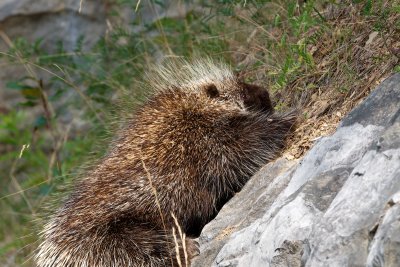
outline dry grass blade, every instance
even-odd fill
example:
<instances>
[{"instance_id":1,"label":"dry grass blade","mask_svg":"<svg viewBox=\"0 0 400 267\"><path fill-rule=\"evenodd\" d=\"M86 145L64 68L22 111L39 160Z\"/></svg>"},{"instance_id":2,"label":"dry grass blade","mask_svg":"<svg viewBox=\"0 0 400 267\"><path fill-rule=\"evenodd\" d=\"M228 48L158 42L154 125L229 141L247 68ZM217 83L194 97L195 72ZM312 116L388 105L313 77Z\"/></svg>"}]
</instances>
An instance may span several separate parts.
<instances>
[{"instance_id":1,"label":"dry grass blade","mask_svg":"<svg viewBox=\"0 0 400 267\"><path fill-rule=\"evenodd\" d=\"M168 230L166 226L165 221L164 215L162 211L158 196L156 188L153 185L153 183L151 175L143 159L141 157L141 160L142 166L145 171L146 172L150 187L151 187L153 194L154 195L157 207L160 217L161 218L163 227L166 234L168 233ZM171 265L172 267L173 265L173 256L174 255L170 254ZM168 249L169 253L172 253L171 252L171 250L169 246L169 242L167 242Z\"/></svg>"},{"instance_id":2,"label":"dry grass blade","mask_svg":"<svg viewBox=\"0 0 400 267\"><path fill-rule=\"evenodd\" d=\"M173 216L174 222L178 230L179 235L181 242L185 260L185 266L188 266L188 255L186 245L186 235L183 233L175 214L171 213L172 218ZM177 252L179 253L179 245L176 238L175 233L175 229L173 226L174 239ZM177 258L179 261L180 263L180 256L181 255L177 254Z\"/></svg>"}]
</instances>

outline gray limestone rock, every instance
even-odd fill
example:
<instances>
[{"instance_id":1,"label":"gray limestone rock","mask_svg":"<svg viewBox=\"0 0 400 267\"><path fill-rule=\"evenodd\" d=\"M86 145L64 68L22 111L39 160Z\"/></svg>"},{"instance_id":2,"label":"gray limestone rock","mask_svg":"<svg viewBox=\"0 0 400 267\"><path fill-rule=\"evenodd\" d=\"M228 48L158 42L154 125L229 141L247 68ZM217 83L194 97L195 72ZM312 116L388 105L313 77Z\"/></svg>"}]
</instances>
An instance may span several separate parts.
<instances>
[{"instance_id":1,"label":"gray limestone rock","mask_svg":"<svg viewBox=\"0 0 400 267\"><path fill-rule=\"evenodd\" d=\"M233 199L226 204L216 218L205 227L199 239L201 252L192 266L316 266L400 266L400 73L389 78L374 90L368 98L345 118L333 135L319 140L301 161L292 162L281 159L267 165L259 171Z\"/></svg>"}]
</instances>

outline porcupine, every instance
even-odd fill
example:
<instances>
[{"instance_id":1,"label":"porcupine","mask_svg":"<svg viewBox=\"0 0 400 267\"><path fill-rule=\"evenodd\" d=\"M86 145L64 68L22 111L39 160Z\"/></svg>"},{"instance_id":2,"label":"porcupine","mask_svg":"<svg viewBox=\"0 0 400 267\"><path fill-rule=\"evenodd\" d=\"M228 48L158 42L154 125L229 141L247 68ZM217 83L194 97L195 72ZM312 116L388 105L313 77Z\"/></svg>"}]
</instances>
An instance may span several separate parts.
<instances>
[{"instance_id":1,"label":"porcupine","mask_svg":"<svg viewBox=\"0 0 400 267\"><path fill-rule=\"evenodd\" d=\"M232 197L260 167L277 156L284 146L286 137L291 133L296 120L295 112L275 115L267 89L243 82L227 65L206 60L190 63L168 64L158 68L149 79L149 85L155 92L122 127L103 158L76 183L72 192L63 205L49 220L42 232L42 240L35 258L39 267L59 266L67 267L90 266L102 267L109 266L175 266L187 260L183 255L187 252L189 260L197 253L197 247L192 238L198 236L203 226L211 220L226 201ZM171 230L175 225L173 214L187 237L185 241L176 242Z\"/></svg>"}]
</instances>

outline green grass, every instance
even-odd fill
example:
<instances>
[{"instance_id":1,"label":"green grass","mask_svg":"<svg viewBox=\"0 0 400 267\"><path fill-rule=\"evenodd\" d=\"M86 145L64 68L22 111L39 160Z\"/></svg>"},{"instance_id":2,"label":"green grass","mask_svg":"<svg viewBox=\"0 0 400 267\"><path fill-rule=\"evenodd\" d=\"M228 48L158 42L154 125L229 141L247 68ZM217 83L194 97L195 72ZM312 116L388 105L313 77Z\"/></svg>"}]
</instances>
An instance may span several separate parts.
<instances>
[{"instance_id":1,"label":"green grass","mask_svg":"<svg viewBox=\"0 0 400 267\"><path fill-rule=\"evenodd\" d=\"M36 246L37 231L43 223L41 219L46 205L72 180L83 164L105 152L106 143L117 123L134 111L136 104L142 102L148 92L143 91L143 75L148 65L160 59L160 54L170 57L193 58L207 56L226 61L243 73L246 80L268 86L275 98L275 106L278 110L287 108L295 103L308 101L314 92L326 89L328 77L336 91L344 95L354 90L354 81L360 78L360 72L356 70L351 57L353 47L349 46L347 52L340 49L354 40L354 24L335 25L334 19L326 17L327 6L335 6L338 10L348 8L348 3L336 4L332 1L308 1L303 4L293 0L267 1L200 1L202 9L187 11L181 19L162 18L143 25L139 12L132 26L140 26L143 30L134 33L125 27L117 27L105 36L89 51L82 51L83 35L73 52L66 52L60 42L56 51L49 53L42 49L43 39L30 43L23 39L12 40L14 45L7 51L1 51L0 55L12 64L24 66L27 70L18 80L8 80L7 89L16 91L24 98L14 109L0 116L0 143L3 150L0 156L0 208L2 217L0 221L0 264L11 261L11 265L33 265L29 258ZM383 6L384 1L350 1L354 6L356 20L373 21L370 28L384 35L400 25L397 20L390 28L385 21L399 11L399 1L392 1L389 5ZM71 129L64 122L63 116L70 110L74 110L73 119L84 125L82 129ZM131 0L121 0L116 3L134 11L138 2ZM321 64L328 58L327 66L341 65L340 76L334 76L339 70L330 67L326 71ZM328 40L333 42L326 45L330 51L312 50ZM374 64L378 65L389 60L383 54ZM120 17L116 9L111 9L109 16ZM161 1L154 1L153 4L165 9Z\"/></svg>"}]
</instances>

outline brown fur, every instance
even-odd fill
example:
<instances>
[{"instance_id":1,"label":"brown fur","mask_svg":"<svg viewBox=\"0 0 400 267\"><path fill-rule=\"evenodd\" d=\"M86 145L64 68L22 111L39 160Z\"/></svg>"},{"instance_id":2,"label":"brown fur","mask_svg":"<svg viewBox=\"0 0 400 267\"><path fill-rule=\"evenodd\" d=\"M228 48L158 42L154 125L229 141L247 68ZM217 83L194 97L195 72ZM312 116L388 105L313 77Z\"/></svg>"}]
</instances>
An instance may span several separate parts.
<instances>
[{"instance_id":1,"label":"brown fur","mask_svg":"<svg viewBox=\"0 0 400 267\"><path fill-rule=\"evenodd\" d=\"M217 66L210 62L197 64L210 65L210 72L219 71L225 75L211 76L185 84L167 83L138 110L133 119L128 122L111 145L106 156L75 185L73 192L63 206L53 217L43 231L43 239L37 257L39 267L58 266L178 266L171 229L175 226L171 213L175 215L184 233L191 237L197 236L205 224L211 220L226 201L233 196L260 167L275 157L284 146L284 142L295 121L294 114L274 115L268 92L260 87L241 82L224 66ZM190 238L185 244L190 259L196 252L196 245ZM190 66L192 72L203 72L209 67L200 68ZM181 263L185 261L181 243L180 254ZM203 76L191 73L192 77Z\"/></svg>"}]
</instances>

